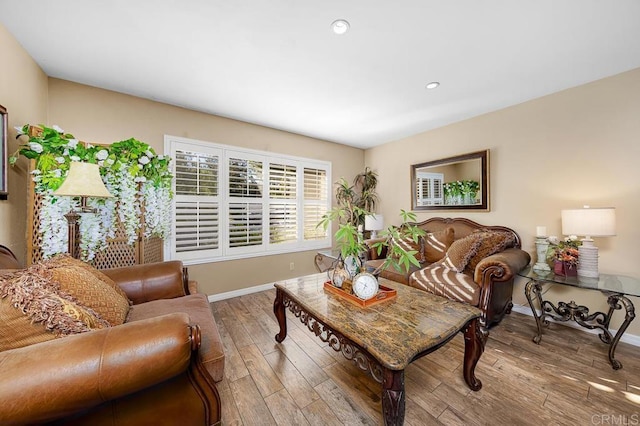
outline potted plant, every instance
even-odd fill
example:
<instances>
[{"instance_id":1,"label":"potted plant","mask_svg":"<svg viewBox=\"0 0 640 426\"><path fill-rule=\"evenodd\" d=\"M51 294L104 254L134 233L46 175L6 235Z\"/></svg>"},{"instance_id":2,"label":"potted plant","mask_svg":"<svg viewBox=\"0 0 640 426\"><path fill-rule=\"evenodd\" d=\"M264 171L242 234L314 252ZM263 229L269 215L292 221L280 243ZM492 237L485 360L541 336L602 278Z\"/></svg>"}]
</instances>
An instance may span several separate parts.
<instances>
[{"instance_id":1,"label":"potted plant","mask_svg":"<svg viewBox=\"0 0 640 426\"><path fill-rule=\"evenodd\" d=\"M366 167L363 172L356 175L351 186L343 177L338 181L336 191L336 200L339 206L344 209L346 215L345 220L357 227L364 224L364 219L366 215L375 211L379 199L376 192L377 182L377 174L368 167Z\"/></svg>"},{"instance_id":2,"label":"potted plant","mask_svg":"<svg viewBox=\"0 0 640 426\"><path fill-rule=\"evenodd\" d=\"M579 253L578 249L581 244L576 235L572 235L560 240L555 236L548 237L549 244L549 248L547 251L547 259L553 262L554 272L556 275L569 276L577 276L577 265L579 261Z\"/></svg>"}]
</instances>

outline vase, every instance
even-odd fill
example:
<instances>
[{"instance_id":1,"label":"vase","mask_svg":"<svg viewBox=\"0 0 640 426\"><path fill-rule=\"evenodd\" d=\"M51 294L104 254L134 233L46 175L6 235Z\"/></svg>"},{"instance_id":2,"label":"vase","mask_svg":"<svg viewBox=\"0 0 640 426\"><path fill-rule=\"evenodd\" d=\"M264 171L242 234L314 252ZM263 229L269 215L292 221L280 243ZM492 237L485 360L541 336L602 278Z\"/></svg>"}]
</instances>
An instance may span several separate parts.
<instances>
[{"instance_id":1,"label":"vase","mask_svg":"<svg viewBox=\"0 0 640 426\"><path fill-rule=\"evenodd\" d=\"M562 276L566 276L569 277L573 276L577 276L577 266L567 262L558 261L554 261L554 274Z\"/></svg>"}]
</instances>

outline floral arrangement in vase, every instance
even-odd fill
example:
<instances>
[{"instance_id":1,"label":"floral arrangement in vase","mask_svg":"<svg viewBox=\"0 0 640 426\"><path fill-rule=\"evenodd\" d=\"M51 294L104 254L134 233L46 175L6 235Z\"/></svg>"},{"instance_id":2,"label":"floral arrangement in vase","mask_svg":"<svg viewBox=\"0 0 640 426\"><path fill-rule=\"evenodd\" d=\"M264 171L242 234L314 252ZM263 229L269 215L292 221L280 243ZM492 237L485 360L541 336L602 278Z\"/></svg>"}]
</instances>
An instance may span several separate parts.
<instances>
[{"instance_id":1,"label":"floral arrangement in vase","mask_svg":"<svg viewBox=\"0 0 640 426\"><path fill-rule=\"evenodd\" d=\"M450 205L463 205L476 204L476 196L479 190L479 182L472 180L459 180L457 181L448 182L443 184L443 190L445 198L445 204Z\"/></svg>"},{"instance_id":2,"label":"floral arrangement in vase","mask_svg":"<svg viewBox=\"0 0 640 426\"><path fill-rule=\"evenodd\" d=\"M576 235L572 235L566 237L562 240L555 236L548 237L549 247L547 251L547 260L553 261L554 265L554 273L558 275L574 276L577 275L577 267L579 260L579 251L578 249L581 244Z\"/></svg>"},{"instance_id":3,"label":"floral arrangement in vase","mask_svg":"<svg viewBox=\"0 0 640 426\"><path fill-rule=\"evenodd\" d=\"M76 200L66 197L57 197L52 194L65 180L71 161L99 164L104 184L114 197L106 199L89 198L88 205L97 209L97 214L82 215L80 223L80 257L86 261L91 261L97 252L107 247L107 238L115 238L116 219L123 224L129 245L134 243L142 226L141 213L144 213L144 238L155 236L163 239L169 236L171 224L172 175L170 171L170 157L159 155L147 144L132 138L105 146L84 143L57 126L32 126L27 124L16 128L19 138L28 138L9 159L12 166L20 155L35 161L35 168L31 171L36 193L42 196L42 207L40 213L40 231L43 240L41 249L44 259L67 250L67 224L64 214L80 204ZM141 205L140 197L144 197L144 210Z\"/></svg>"}]
</instances>

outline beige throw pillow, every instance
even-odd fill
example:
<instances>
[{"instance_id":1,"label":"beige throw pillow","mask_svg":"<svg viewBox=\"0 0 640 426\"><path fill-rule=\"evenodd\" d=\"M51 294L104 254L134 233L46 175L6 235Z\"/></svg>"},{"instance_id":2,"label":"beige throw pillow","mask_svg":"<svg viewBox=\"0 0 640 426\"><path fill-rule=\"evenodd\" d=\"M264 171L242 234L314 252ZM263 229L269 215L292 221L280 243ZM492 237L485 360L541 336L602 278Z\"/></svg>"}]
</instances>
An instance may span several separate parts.
<instances>
[{"instance_id":1,"label":"beige throw pillow","mask_svg":"<svg viewBox=\"0 0 640 426\"><path fill-rule=\"evenodd\" d=\"M432 263L439 261L445 257L447 251L454 241L454 227L447 227L446 229L434 232L427 233L427 234L424 238L424 257L427 263Z\"/></svg>"}]
</instances>

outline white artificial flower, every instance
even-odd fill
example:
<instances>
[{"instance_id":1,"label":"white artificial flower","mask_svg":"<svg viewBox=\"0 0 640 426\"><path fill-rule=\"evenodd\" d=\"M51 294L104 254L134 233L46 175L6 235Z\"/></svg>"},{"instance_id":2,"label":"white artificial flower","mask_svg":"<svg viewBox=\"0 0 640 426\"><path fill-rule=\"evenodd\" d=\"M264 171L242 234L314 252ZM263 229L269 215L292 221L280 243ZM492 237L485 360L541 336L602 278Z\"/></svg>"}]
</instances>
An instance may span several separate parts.
<instances>
[{"instance_id":1,"label":"white artificial flower","mask_svg":"<svg viewBox=\"0 0 640 426\"><path fill-rule=\"evenodd\" d=\"M80 161L81 161L80 157L75 155L74 155L69 158L73 161L79 162Z\"/></svg>"},{"instance_id":2,"label":"white artificial flower","mask_svg":"<svg viewBox=\"0 0 640 426\"><path fill-rule=\"evenodd\" d=\"M107 159L108 155L109 155L107 150L101 150L96 154L96 158L99 160L103 160Z\"/></svg>"},{"instance_id":3,"label":"white artificial flower","mask_svg":"<svg viewBox=\"0 0 640 426\"><path fill-rule=\"evenodd\" d=\"M159 155L156 157L160 160L163 160L164 159L164 155Z\"/></svg>"},{"instance_id":4,"label":"white artificial flower","mask_svg":"<svg viewBox=\"0 0 640 426\"><path fill-rule=\"evenodd\" d=\"M105 162L107 163L105 164L112 165L116 162L113 159L109 158L107 158Z\"/></svg>"},{"instance_id":5,"label":"white artificial flower","mask_svg":"<svg viewBox=\"0 0 640 426\"><path fill-rule=\"evenodd\" d=\"M138 162L141 164L145 165L149 163L150 161L149 157L145 156L143 156L139 158Z\"/></svg>"},{"instance_id":6,"label":"white artificial flower","mask_svg":"<svg viewBox=\"0 0 640 426\"><path fill-rule=\"evenodd\" d=\"M93 147L94 146L89 143L87 143L86 146L87 149L89 149Z\"/></svg>"},{"instance_id":7,"label":"white artificial flower","mask_svg":"<svg viewBox=\"0 0 640 426\"><path fill-rule=\"evenodd\" d=\"M137 177L133 180L136 182L146 182L146 177L142 176L138 177Z\"/></svg>"},{"instance_id":8,"label":"white artificial flower","mask_svg":"<svg viewBox=\"0 0 640 426\"><path fill-rule=\"evenodd\" d=\"M62 170L60 169L56 169L51 172L55 177L61 177L62 173Z\"/></svg>"},{"instance_id":9,"label":"white artificial flower","mask_svg":"<svg viewBox=\"0 0 640 426\"><path fill-rule=\"evenodd\" d=\"M56 157L55 160L60 164L64 164L65 162L65 158L63 157Z\"/></svg>"},{"instance_id":10,"label":"white artificial flower","mask_svg":"<svg viewBox=\"0 0 640 426\"><path fill-rule=\"evenodd\" d=\"M146 150L148 151L145 151L145 155L150 158L153 158L154 156L154 155L150 150Z\"/></svg>"},{"instance_id":11,"label":"white artificial flower","mask_svg":"<svg viewBox=\"0 0 640 426\"><path fill-rule=\"evenodd\" d=\"M52 129L53 129L60 133L64 133L64 130L59 127L60 126L54 125L53 124Z\"/></svg>"},{"instance_id":12,"label":"white artificial flower","mask_svg":"<svg viewBox=\"0 0 640 426\"><path fill-rule=\"evenodd\" d=\"M33 169L35 170L31 171L31 174L37 175L41 174L41 171L38 169Z\"/></svg>"},{"instance_id":13,"label":"white artificial flower","mask_svg":"<svg viewBox=\"0 0 640 426\"><path fill-rule=\"evenodd\" d=\"M548 239L549 243L554 244L554 245L559 243L559 240L557 236L549 236Z\"/></svg>"},{"instance_id":14,"label":"white artificial flower","mask_svg":"<svg viewBox=\"0 0 640 426\"><path fill-rule=\"evenodd\" d=\"M15 126L14 128L17 132L17 136L21 136L21 135L25 134L22 129L22 127Z\"/></svg>"},{"instance_id":15,"label":"white artificial flower","mask_svg":"<svg viewBox=\"0 0 640 426\"><path fill-rule=\"evenodd\" d=\"M29 142L29 146L31 150L35 151L37 153L42 153L43 151L43 147L40 143L34 142Z\"/></svg>"},{"instance_id":16,"label":"white artificial flower","mask_svg":"<svg viewBox=\"0 0 640 426\"><path fill-rule=\"evenodd\" d=\"M67 146L70 148L74 149L76 148L79 141L76 139L69 139Z\"/></svg>"}]
</instances>

